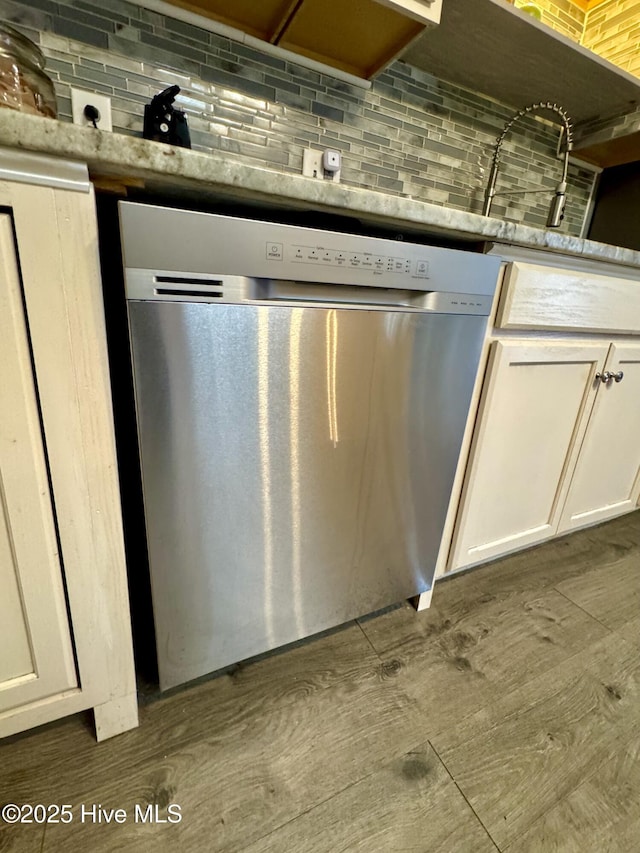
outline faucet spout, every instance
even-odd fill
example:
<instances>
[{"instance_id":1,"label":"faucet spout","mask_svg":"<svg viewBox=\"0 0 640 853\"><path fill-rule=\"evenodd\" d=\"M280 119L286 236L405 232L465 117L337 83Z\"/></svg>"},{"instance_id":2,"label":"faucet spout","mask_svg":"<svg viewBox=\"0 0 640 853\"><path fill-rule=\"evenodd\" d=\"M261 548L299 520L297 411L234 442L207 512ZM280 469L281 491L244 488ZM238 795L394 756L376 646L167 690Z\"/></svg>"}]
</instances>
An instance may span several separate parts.
<instances>
[{"instance_id":1,"label":"faucet spout","mask_svg":"<svg viewBox=\"0 0 640 853\"><path fill-rule=\"evenodd\" d=\"M514 123L530 113L545 110L557 114L565 131L565 147L562 176L556 188L550 207L546 225L550 228L559 227L563 218L566 201L567 178L570 153L573 147L573 128L571 120L563 108L554 103L548 102L539 102L526 107L519 111L508 121L503 130L496 140L488 183L485 193L483 209L483 215L489 216L494 198L496 194L496 185L500 162L500 156L503 142Z\"/></svg>"}]
</instances>

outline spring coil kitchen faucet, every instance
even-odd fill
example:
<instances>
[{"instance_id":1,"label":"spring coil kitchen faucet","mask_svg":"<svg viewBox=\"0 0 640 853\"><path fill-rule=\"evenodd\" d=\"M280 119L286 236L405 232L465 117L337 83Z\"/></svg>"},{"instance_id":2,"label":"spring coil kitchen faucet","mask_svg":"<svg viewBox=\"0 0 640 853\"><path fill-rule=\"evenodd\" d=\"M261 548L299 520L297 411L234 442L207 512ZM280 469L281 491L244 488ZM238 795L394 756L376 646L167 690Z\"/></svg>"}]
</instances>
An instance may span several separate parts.
<instances>
[{"instance_id":1,"label":"spring coil kitchen faucet","mask_svg":"<svg viewBox=\"0 0 640 853\"><path fill-rule=\"evenodd\" d=\"M540 110L545 110L553 112L560 116L566 134L564 160L562 175L561 179L556 188L550 207L546 225L549 229L559 227L563 218L566 201L567 177L570 153L573 147L573 129L571 120L564 109L555 103L547 102L539 102L523 108L510 119L497 139L494 150L489 180L484 199L483 215L489 216L493 199L496 194L495 189L500 161L501 148L505 137L515 122L530 113ZM525 193L529 191L521 191Z\"/></svg>"}]
</instances>

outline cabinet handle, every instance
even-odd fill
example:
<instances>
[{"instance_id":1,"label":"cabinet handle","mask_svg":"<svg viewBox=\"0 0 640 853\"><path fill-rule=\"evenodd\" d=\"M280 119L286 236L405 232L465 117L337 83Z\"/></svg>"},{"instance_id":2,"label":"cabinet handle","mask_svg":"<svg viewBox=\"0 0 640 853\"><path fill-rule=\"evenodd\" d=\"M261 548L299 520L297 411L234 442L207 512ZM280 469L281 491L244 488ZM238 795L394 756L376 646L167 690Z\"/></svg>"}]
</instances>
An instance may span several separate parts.
<instances>
[{"instance_id":1,"label":"cabinet handle","mask_svg":"<svg viewBox=\"0 0 640 853\"><path fill-rule=\"evenodd\" d=\"M624 377L623 371L618 371L617 373L613 373L608 371L601 372L603 373L597 372L595 375L595 381L600 381L605 384L613 380L617 383L621 382Z\"/></svg>"},{"instance_id":2,"label":"cabinet handle","mask_svg":"<svg viewBox=\"0 0 640 853\"><path fill-rule=\"evenodd\" d=\"M604 384L608 383L614 376L608 371L601 372L603 373L597 372L595 375L595 380L597 381L599 380Z\"/></svg>"}]
</instances>

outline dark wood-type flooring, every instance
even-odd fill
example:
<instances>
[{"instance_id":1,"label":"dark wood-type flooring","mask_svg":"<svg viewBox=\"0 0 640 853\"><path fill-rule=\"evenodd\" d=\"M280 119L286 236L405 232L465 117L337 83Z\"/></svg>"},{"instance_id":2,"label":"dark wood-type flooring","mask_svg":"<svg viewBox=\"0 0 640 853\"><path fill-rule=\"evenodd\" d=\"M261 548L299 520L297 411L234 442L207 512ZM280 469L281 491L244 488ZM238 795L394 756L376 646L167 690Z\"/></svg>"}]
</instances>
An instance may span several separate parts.
<instances>
[{"instance_id":1,"label":"dark wood-type flooring","mask_svg":"<svg viewBox=\"0 0 640 853\"><path fill-rule=\"evenodd\" d=\"M359 622L142 706L140 729L96 745L86 716L77 716L0 743L0 802L73 804L72 824L0 826L0 851L31 853L154 851L277 853L393 853L407 851L454 853L576 851L640 851L640 512L439 583L431 610L418 615L408 604ZM134 806L152 804L165 819L170 803L181 805L181 823L136 824ZM125 824L80 822L81 804L126 809Z\"/></svg>"}]
</instances>

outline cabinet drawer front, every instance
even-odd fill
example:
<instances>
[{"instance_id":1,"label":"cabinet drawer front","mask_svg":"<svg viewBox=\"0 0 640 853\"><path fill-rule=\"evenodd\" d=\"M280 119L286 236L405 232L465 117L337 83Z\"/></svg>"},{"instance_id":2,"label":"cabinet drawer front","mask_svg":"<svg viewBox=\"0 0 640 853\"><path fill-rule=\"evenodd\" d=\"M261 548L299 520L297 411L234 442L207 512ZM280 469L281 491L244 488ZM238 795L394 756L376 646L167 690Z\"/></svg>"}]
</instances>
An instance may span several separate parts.
<instances>
[{"instance_id":1,"label":"cabinet drawer front","mask_svg":"<svg viewBox=\"0 0 640 853\"><path fill-rule=\"evenodd\" d=\"M508 266L496 326L508 329L543 329L591 332L640 333L640 280L613 277L517 262Z\"/></svg>"}]
</instances>

